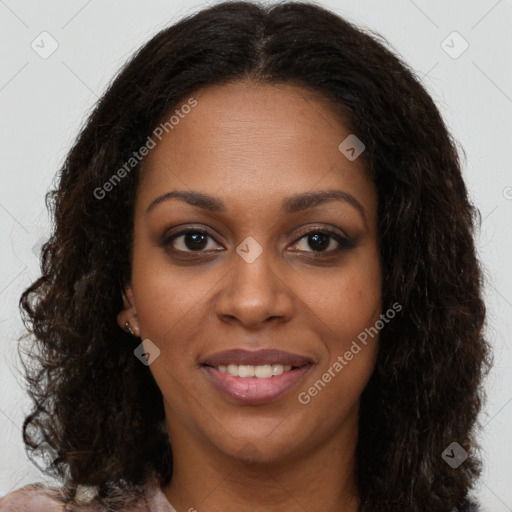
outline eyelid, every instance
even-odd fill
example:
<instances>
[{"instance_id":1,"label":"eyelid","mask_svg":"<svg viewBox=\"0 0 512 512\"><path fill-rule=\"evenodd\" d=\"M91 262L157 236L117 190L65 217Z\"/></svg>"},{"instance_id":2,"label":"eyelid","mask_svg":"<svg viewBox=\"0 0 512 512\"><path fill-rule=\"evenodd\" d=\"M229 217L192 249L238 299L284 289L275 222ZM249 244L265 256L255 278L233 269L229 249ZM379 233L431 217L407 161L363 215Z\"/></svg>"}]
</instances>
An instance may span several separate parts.
<instances>
[{"instance_id":1,"label":"eyelid","mask_svg":"<svg viewBox=\"0 0 512 512\"><path fill-rule=\"evenodd\" d=\"M312 233L320 232L324 233L350 241L352 239L342 229L338 227L331 224L324 224L322 225L313 226L309 225L302 230L299 230L299 234L295 236L297 236L300 238L307 234ZM325 227L327 226L333 226L331 227Z\"/></svg>"}]
</instances>

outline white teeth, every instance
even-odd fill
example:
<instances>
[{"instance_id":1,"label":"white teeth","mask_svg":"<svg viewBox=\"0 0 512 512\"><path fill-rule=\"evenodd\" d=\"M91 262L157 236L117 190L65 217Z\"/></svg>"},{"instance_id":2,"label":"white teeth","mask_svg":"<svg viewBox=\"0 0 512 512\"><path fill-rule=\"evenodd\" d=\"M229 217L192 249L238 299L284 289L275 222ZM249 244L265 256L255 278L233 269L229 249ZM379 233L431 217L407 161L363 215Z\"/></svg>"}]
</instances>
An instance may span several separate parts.
<instances>
[{"instance_id":1,"label":"white teeth","mask_svg":"<svg viewBox=\"0 0 512 512\"><path fill-rule=\"evenodd\" d=\"M261 366L256 366L254 371L254 375L259 378L267 378L272 377L272 366L270 365L259 365Z\"/></svg>"},{"instance_id":2,"label":"white teeth","mask_svg":"<svg viewBox=\"0 0 512 512\"><path fill-rule=\"evenodd\" d=\"M238 376L239 366L240 365L230 364L228 365L227 366L227 373L233 376Z\"/></svg>"},{"instance_id":3,"label":"white teeth","mask_svg":"<svg viewBox=\"0 0 512 512\"><path fill-rule=\"evenodd\" d=\"M238 375L243 378L254 377L255 372L255 368L254 366L244 365L240 365L238 371Z\"/></svg>"},{"instance_id":4,"label":"white teeth","mask_svg":"<svg viewBox=\"0 0 512 512\"><path fill-rule=\"evenodd\" d=\"M291 370L292 366L290 365L275 364L271 365L260 365L256 366L250 365L244 365L231 364L227 365L222 365L218 366L218 370L224 373L228 373L230 375L245 378L253 377L262 378L269 378L280 375L285 372Z\"/></svg>"}]
</instances>

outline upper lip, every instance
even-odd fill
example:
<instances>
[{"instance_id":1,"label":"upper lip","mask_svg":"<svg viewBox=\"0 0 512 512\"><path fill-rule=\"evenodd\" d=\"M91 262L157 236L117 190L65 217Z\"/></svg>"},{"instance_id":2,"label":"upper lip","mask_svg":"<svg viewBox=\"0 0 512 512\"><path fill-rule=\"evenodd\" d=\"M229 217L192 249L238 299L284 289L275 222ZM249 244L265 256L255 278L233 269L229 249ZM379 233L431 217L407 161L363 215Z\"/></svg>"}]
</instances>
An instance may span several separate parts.
<instances>
[{"instance_id":1,"label":"upper lip","mask_svg":"<svg viewBox=\"0 0 512 512\"><path fill-rule=\"evenodd\" d=\"M300 367L313 362L309 357L276 349L263 349L255 351L250 351L243 349L232 349L215 353L205 358L202 364L217 367L221 365L235 364L242 365L250 365L254 366L270 364L279 364Z\"/></svg>"}]
</instances>

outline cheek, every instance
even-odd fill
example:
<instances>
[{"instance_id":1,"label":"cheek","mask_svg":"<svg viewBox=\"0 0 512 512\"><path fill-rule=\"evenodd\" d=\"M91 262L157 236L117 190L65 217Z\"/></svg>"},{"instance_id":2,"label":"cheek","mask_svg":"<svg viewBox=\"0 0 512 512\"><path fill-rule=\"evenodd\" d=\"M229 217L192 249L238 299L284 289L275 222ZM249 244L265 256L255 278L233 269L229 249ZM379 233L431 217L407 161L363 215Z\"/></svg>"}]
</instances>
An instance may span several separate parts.
<instances>
[{"instance_id":1,"label":"cheek","mask_svg":"<svg viewBox=\"0 0 512 512\"><path fill-rule=\"evenodd\" d=\"M132 276L132 282L135 295L138 320L143 338L151 340L160 350L159 357L151 364L150 369L167 402L172 403L186 415L189 405L188 380L195 370L197 351L197 347L193 340L200 338L204 318L207 313L205 309L205 298L213 284L207 277L203 279L189 271L178 271L165 264L160 266L155 260L148 260L146 265L137 266L134 257L134 270Z\"/></svg>"},{"instance_id":2,"label":"cheek","mask_svg":"<svg viewBox=\"0 0 512 512\"><path fill-rule=\"evenodd\" d=\"M341 350L369 326L374 324L379 317L381 306L381 281L380 266L376 257L365 258L354 258L353 264L329 273L317 275L314 280L306 279L303 284L302 300L314 315L310 315L318 318L318 328L323 329L324 339L332 350Z\"/></svg>"},{"instance_id":3,"label":"cheek","mask_svg":"<svg viewBox=\"0 0 512 512\"><path fill-rule=\"evenodd\" d=\"M381 313L381 273L377 253L369 253L369 258L357 258L343 270L316 282L315 290L307 294L308 305L311 310L310 319L316 323L315 328L325 346L325 356L319 368L311 387L302 390L312 399L316 400L316 407L330 409L333 403L339 404L334 415L333 422L340 420L357 401L373 371L378 349L378 333L373 329Z\"/></svg>"},{"instance_id":4,"label":"cheek","mask_svg":"<svg viewBox=\"0 0 512 512\"><path fill-rule=\"evenodd\" d=\"M132 282L136 303L139 325L144 336L155 340L156 344L165 344L171 340L173 344L178 342L182 337L175 334L180 330L188 329L188 336L197 323L194 319L199 313L204 305L209 291L215 283L214 278L215 273L209 272L201 272L192 266L188 267L178 267L171 265L165 251L159 248L152 247L145 241L138 244L136 240L133 263Z\"/></svg>"},{"instance_id":5,"label":"cheek","mask_svg":"<svg viewBox=\"0 0 512 512\"><path fill-rule=\"evenodd\" d=\"M325 355L314 377L299 391L298 398L299 402L318 411L324 411L330 419L321 427L327 431L342 422L356 405L374 369L378 348L378 332L372 329L380 317L381 309L381 295L379 275L368 268L368 272L353 273L330 283L327 293L313 294L310 298L312 310L320 321L316 321L316 330L325 345Z\"/></svg>"}]
</instances>

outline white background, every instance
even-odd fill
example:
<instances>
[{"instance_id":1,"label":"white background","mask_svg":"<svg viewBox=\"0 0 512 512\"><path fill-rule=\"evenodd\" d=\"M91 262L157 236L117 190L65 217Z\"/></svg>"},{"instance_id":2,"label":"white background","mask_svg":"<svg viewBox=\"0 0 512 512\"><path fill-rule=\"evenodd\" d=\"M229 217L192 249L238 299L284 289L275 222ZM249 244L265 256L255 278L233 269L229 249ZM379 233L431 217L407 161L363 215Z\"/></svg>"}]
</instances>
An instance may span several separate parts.
<instances>
[{"instance_id":1,"label":"white background","mask_svg":"<svg viewBox=\"0 0 512 512\"><path fill-rule=\"evenodd\" d=\"M2 237L0 270L0 496L23 485L37 481L49 481L27 459L22 442L20 426L31 405L24 392L21 369L16 350L17 340L23 331L18 308L19 295L38 274L37 248L50 229L43 198L84 120L114 74L130 55L157 31L199 8L207 6L205 2L150 0L44 0L0 0L0 107L1 153L0 226ZM483 224L477 242L486 277L485 297L488 310L488 336L494 346L495 366L487 382L488 401L481 417L485 428L481 437L485 470L477 492L485 510L496 512L512 511L512 384L510 332L512 325L512 274L509 267L512 256L510 221L512 217L512 176L510 163L512 103L512 6L511 0L392 0L341 0L319 2L360 25L381 33L418 74L438 105L450 129L467 153L467 160L463 160L465 177L473 200L482 213ZM468 49L454 60L440 45L455 30L469 43ZM30 46L46 30L60 45L50 57L43 59ZM452 35L446 42L457 51L463 42Z\"/></svg>"}]
</instances>

